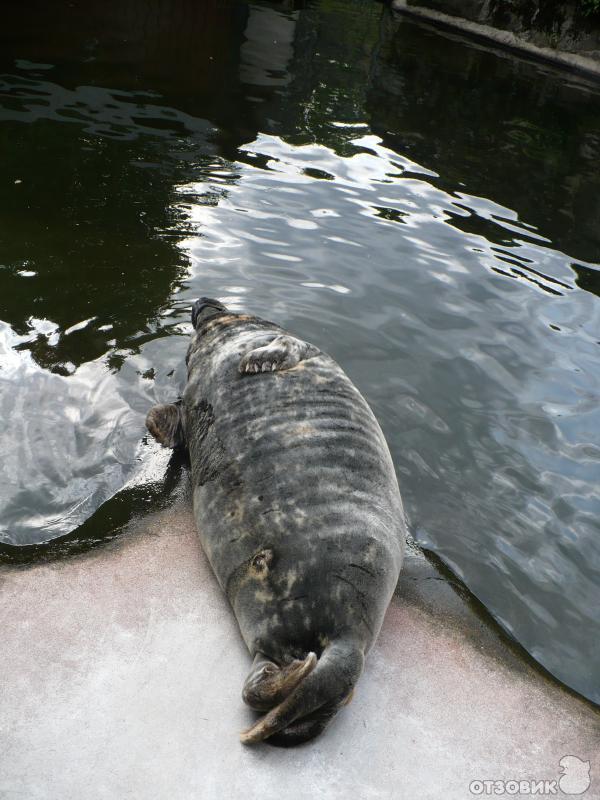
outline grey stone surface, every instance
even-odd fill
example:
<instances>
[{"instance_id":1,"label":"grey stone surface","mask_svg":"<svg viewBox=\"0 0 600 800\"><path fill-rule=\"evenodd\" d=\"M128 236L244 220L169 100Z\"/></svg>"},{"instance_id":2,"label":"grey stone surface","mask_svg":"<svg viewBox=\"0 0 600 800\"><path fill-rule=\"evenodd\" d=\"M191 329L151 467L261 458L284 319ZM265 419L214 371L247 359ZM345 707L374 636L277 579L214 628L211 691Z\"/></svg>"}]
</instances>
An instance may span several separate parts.
<instances>
[{"instance_id":1,"label":"grey stone surface","mask_svg":"<svg viewBox=\"0 0 600 800\"><path fill-rule=\"evenodd\" d=\"M592 781L585 800L600 797L600 736L598 711L537 671L417 553L410 555L378 641L370 655L353 700L323 736L297 749L283 750L264 745L246 748L238 742L238 732L254 717L241 703L240 690L250 662L225 600L200 549L189 508L184 504L139 521L119 540L86 554L32 567L0 567L0 614L2 621L0 738L0 797L7 800L137 798L145 800L312 798L470 798L471 780L558 780L560 758L569 753L591 762Z\"/></svg>"}]
</instances>

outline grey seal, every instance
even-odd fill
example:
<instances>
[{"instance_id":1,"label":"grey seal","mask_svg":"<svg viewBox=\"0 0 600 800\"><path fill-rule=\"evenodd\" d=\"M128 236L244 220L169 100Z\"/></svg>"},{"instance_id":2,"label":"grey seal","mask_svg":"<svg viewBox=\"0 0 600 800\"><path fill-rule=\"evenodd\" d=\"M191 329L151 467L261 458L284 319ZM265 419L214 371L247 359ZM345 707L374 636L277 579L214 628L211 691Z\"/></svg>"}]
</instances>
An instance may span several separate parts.
<instances>
[{"instance_id":1,"label":"grey seal","mask_svg":"<svg viewBox=\"0 0 600 800\"><path fill-rule=\"evenodd\" d=\"M317 736L350 698L367 654L378 634L400 572L407 530L397 479L385 438L368 404L338 364L320 349L257 317L230 311L218 301L202 297L192 308L193 335L186 357L188 380L180 403L154 406L147 414L147 428L166 447L187 447L190 456L194 514L204 550L236 616L244 640L254 661L242 692L245 703L265 714L240 737L247 744L267 739L273 744L294 745Z\"/></svg>"}]
</instances>

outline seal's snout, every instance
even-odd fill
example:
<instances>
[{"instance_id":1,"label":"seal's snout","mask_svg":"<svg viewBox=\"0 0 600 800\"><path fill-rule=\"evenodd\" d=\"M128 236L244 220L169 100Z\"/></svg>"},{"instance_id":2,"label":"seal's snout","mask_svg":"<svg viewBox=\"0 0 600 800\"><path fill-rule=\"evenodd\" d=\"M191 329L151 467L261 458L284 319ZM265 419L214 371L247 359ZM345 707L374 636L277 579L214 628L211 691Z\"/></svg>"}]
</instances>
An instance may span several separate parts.
<instances>
[{"instance_id":1,"label":"seal's snout","mask_svg":"<svg viewBox=\"0 0 600 800\"><path fill-rule=\"evenodd\" d=\"M197 330L199 325L206 320L224 313L227 313L227 309L220 301L206 297L200 297L193 305L191 313L191 319L193 327Z\"/></svg>"}]
</instances>

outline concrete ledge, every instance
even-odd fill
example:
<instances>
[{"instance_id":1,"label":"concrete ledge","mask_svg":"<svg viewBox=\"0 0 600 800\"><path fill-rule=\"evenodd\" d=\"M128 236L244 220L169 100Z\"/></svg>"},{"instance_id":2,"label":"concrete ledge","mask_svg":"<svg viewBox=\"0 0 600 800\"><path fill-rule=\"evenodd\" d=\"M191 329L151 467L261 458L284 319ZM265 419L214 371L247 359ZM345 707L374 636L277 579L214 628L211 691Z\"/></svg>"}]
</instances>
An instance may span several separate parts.
<instances>
[{"instance_id":1,"label":"concrete ledge","mask_svg":"<svg viewBox=\"0 0 600 800\"><path fill-rule=\"evenodd\" d=\"M123 538L86 554L28 567L0 566L0 605L2 620L0 723L1 742L0 798L13 799L158 800L270 800L414 798L421 800L467 800L471 780L559 779L559 760L568 753L592 762L592 783L585 800L600 797L600 718L598 711L528 665L417 552L410 555L377 645L370 655L354 699L319 740L289 751L263 745L247 749L238 742L238 733L253 717L240 701L241 686L250 663L231 612L201 551L188 505L184 504L141 520Z\"/></svg>"},{"instance_id":2,"label":"concrete ledge","mask_svg":"<svg viewBox=\"0 0 600 800\"><path fill-rule=\"evenodd\" d=\"M424 21L449 30L458 31L472 38L491 43L504 49L512 50L536 60L547 62L563 68L582 73L600 80L600 61L578 54L570 53L536 45L529 42L510 31L504 30L427 8L408 4L406 0L393 0L391 6L394 11L413 18Z\"/></svg>"}]
</instances>

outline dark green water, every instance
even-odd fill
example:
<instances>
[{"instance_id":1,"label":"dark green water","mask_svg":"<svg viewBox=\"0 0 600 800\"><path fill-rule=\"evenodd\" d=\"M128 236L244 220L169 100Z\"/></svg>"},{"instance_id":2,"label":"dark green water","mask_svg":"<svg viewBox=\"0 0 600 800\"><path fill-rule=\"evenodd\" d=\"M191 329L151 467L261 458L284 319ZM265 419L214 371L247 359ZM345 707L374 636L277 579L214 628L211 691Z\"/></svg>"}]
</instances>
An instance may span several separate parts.
<instances>
[{"instance_id":1,"label":"dark green water","mask_svg":"<svg viewBox=\"0 0 600 800\"><path fill-rule=\"evenodd\" d=\"M130 514L169 500L162 488L167 456L144 439L143 416L154 401L176 398L182 387L190 303L203 293L282 323L334 355L369 399L388 437L415 538L445 561L508 631L557 677L595 701L600 701L600 405L600 273L600 88L570 75L485 49L398 18L371 0L322 0L300 7L236 2L111 0L59 6L34 1L5 9L0 39L0 413L3 429L0 523L5 552L69 535L74 539L109 536Z\"/></svg>"}]
</instances>

